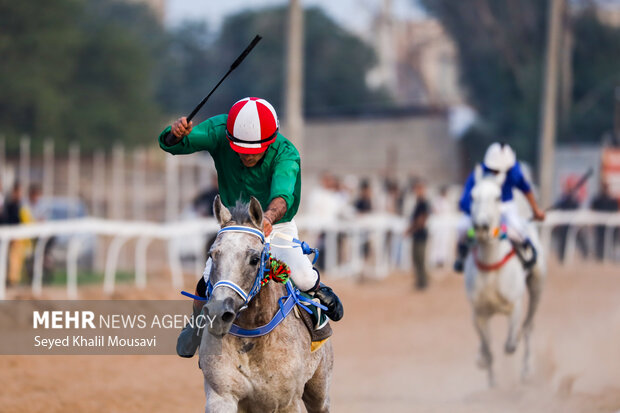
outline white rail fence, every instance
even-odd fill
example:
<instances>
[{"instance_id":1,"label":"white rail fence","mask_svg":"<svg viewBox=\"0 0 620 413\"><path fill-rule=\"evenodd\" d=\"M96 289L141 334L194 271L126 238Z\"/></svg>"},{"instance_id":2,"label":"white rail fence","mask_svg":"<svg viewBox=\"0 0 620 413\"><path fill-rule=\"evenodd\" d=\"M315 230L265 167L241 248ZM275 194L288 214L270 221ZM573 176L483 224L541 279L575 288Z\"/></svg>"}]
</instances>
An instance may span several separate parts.
<instances>
[{"instance_id":1,"label":"white rail fence","mask_svg":"<svg viewBox=\"0 0 620 413\"><path fill-rule=\"evenodd\" d=\"M38 239L33 254L33 268L32 291L34 296L41 296L43 286L43 264L46 244L53 236L69 236L67 251L67 297L73 299L78 297L78 259L83 235L106 236L112 238L106 252L103 287L104 294L114 292L119 255L129 240L134 240L135 284L140 289L146 288L147 276L148 248L152 241L158 240L166 243L168 264L172 286L180 289L183 285L183 271L179 241L197 237L204 238L214 235L220 227L214 219L206 219L166 223L158 223L134 221L115 221L92 218L0 227L0 299L6 299L6 283L10 241L21 239ZM354 276L364 272L376 278L383 278L393 270L410 268L409 253L412 241L403 234L408 222L404 218L387 215L366 215L350 221L329 222L308 216L298 218L297 223L301 233L311 244L317 244L320 235L324 270L332 276ZM564 264L569 265L574 261L578 236L582 230L599 226L604 227L604 256L607 261L613 259L620 240L614 238L614 232L620 228L620 214L594 212L586 210L566 212L552 212L540 226L543 248L547 254L551 253L553 228L567 227ZM450 233L449 241L445 247L450 257L454 248L455 234L459 216L456 214L432 218L429 222L430 237L441 231ZM204 264L203 253L196 253L196 270ZM367 258L366 250L371 250L371 259Z\"/></svg>"}]
</instances>

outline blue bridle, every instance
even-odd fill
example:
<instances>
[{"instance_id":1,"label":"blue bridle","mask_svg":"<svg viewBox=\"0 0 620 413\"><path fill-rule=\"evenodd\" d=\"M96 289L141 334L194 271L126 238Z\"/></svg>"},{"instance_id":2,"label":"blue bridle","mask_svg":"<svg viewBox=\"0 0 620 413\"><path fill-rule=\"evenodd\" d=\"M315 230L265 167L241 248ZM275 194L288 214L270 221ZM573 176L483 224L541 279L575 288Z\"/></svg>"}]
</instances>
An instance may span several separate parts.
<instances>
[{"instance_id":1,"label":"blue bridle","mask_svg":"<svg viewBox=\"0 0 620 413\"><path fill-rule=\"evenodd\" d=\"M269 255L270 244L266 242L264 234L260 231L254 228L245 226L230 226L220 229L217 234L216 239L221 233L228 232L236 232L250 234L260 238L261 242L264 246L260 260L260 266L251 289L247 294L239 285L229 280L221 280L212 285L210 281L207 281L207 297L201 297L182 290L181 294L194 299L208 302L214 290L220 287L229 288L239 295L245 301L239 311L246 309L249 303L260 291L264 274L270 271L269 265L270 253ZM268 324L254 329L244 329L234 324L231 326L230 334L240 337L256 337L268 334L270 332L283 321L286 316L291 312L296 304L311 315L312 311L305 305L313 305L324 310L328 309L321 304L302 296L299 290L288 280L285 284L288 295L281 297L278 301L280 309ZM292 242L298 243L305 255L314 253L315 257L313 263L318 259L318 249L310 248L307 243L291 238Z\"/></svg>"},{"instance_id":2,"label":"blue bridle","mask_svg":"<svg viewBox=\"0 0 620 413\"><path fill-rule=\"evenodd\" d=\"M229 288L238 294L244 301L241 310L246 308L252 298L258 294L261 288L261 282L265 273L269 272L269 243L266 243L264 235L261 231L247 226L228 226L219 230L216 237L223 233L230 232L236 232L249 234L258 237L264 245L261 255L260 262L260 266L256 276L252 287L248 293L245 293L241 287L232 281L228 280L221 280L212 285L211 284L210 279L207 283L207 297L210 297L215 289L222 287Z\"/></svg>"}]
</instances>

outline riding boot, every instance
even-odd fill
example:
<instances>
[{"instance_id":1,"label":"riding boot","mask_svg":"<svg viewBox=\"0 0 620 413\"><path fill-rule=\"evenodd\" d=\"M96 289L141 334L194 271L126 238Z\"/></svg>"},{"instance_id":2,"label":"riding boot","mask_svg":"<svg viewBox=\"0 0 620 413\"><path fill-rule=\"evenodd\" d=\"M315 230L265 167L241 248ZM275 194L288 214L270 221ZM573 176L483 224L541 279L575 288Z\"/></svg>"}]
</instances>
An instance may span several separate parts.
<instances>
[{"instance_id":1,"label":"riding boot","mask_svg":"<svg viewBox=\"0 0 620 413\"><path fill-rule=\"evenodd\" d=\"M343 317L344 311L342 303L338 297L331 288L320 282L320 274L317 268L312 267L318 276L316 286L308 292L314 291L314 297L319 299L320 303L326 307L325 315L333 321L337 322Z\"/></svg>"},{"instance_id":2,"label":"riding boot","mask_svg":"<svg viewBox=\"0 0 620 413\"><path fill-rule=\"evenodd\" d=\"M338 296L334 292L331 288L321 283L319 288L314 294L315 297L319 298L320 303L327 307L327 311L324 313L333 321L339 321L343 317L344 311L343 306Z\"/></svg>"},{"instance_id":3,"label":"riding boot","mask_svg":"<svg viewBox=\"0 0 620 413\"><path fill-rule=\"evenodd\" d=\"M469 251L469 247L468 243L463 241L459 241L457 247L457 254L456 259L454 263L454 271L458 273L462 273L464 269L464 262L466 258Z\"/></svg>"},{"instance_id":4,"label":"riding boot","mask_svg":"<svg viewBox=\"0 0 620 413\"><path fill-rule=\"evenodd\" d=\"M535 264L537 260L537 251L532 242L528 238L519 245L515 244L517 254L522 262L525 270L530 270ZM529 249L529 254L527 253Z\"/></svg>"},{"instance_id":5,"label":"riding boot","mask_svg":"<svg viewBox=\"0 0 620 413\"><path fill-rule=\"evenodd\" d=\"M177 353L180 357L189 358L193 357L200 344L203 329L199 327L200 322L198 318L202 311L204 301L198 300L193 300L193 324L188 322L181 332L178 338L176 347ZM203 289L204 280L202 277L196 288L196 295L203 297L205 296L206 286Z\"/></svg>"}]
</instances>

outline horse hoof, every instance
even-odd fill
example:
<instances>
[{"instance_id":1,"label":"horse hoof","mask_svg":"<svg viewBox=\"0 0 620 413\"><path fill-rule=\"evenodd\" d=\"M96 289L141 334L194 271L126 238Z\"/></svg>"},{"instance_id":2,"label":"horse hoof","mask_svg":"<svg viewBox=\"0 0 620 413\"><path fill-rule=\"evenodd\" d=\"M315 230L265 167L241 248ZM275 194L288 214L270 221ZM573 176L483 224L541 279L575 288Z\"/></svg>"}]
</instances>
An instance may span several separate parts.
<instances>
[{"instance_id":1,"label":"horse hoof","mask_svg":"<svg viewBox=\"0 0 620 413\"><path fill-rule=\"evenodd\" d=\"M516 343L506 343L505 348L505 353L508 354L512 354L516 351L517 347Z\"/></svg>"}]
</instances>

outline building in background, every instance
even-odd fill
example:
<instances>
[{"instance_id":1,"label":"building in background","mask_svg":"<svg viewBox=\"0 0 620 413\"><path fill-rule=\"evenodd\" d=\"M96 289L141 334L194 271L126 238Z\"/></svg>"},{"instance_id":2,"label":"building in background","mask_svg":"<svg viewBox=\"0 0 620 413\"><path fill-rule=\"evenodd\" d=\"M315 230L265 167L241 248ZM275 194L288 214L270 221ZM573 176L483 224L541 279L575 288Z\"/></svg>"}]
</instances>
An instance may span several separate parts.
<instances>
[{"instance_id":1,"label":"building in background","mask_svg":"<svg viewBox=\"0 0 620 413\"><path fill-rule=\"evenodd\" d=\"M459 84L458 56L456 46L437 19L430 18L404 20L395 17L391 9L391 1L384 0L381 8L376 15L369 32L373 34L368 40L373 46L378 59L378 65L368 74L368 82L373 87L384 87L391 93L398 103L408 105L412 104L444 107L463 104L464 100Z\"/></svg>"},{"instance_id":2,"label":"building in background","mask_svg":"<svg viewBox=\"0 0 620 413\"><path fill-rule=\"evenodd\" d=\"M457 50L454 43L437 19L425 19L424 20L402 21L397 23L394 30L395 35L394 40L396 48L396 67L398 88L395 96L398 101L411 102L443 107L462 104L464 100L458 81L459 74Z\"/></svg>"},{"instance_id":3,"label":"building in background","mask_svg":"<svg viewBox=\"0 0 620 413\"><path fill-rule=\"evenodd\" d=\"M429 108L425 106L375 112L361 117L347 116L343 114L336 116L311 118L306 121L306 142L303 162L304 172L310 175L317 175L326 169L336 175L378 176L393 177L403 180L413 176L424 177L430 185L449 184L462 181L459 142L450 137L448 114L447 110Z\"/></svg>"},{"instance_id":4,"label":"building in background","mask_svg":"<svg viewBox=\"0 0 620 413\"><path fill-rule=\"evenodd\" d=\"M597 0L596 14L600 22L610 26L616 28L620 27L620 3L616 0Z\"/></svg>"}]
</instances>

